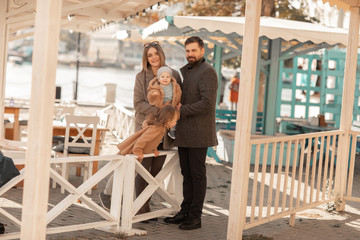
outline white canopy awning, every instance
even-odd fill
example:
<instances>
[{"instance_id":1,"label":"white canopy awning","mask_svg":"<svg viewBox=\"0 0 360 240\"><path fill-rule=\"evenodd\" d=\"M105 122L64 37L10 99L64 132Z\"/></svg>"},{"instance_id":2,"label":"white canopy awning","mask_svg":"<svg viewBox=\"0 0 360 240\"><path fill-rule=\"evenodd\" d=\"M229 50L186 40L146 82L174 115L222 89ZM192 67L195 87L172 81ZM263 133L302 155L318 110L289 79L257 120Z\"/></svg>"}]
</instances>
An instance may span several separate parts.
<instances>
[{"instance_id":1,"label":"white canopy awning","mask_svg":"<svg viewBox=\"0 0 360 240\"><path fill-rule=\"evenodd\" d=\"M72 30L78 32L89 32L109 23L123 20L131 15L135 16L137 13L149 8L151 6L157 4L160 0L134 0L130 1L118 0L75 0L62 0L61 29ZM34 0L22 0L20 1L9 1L9 7L6 18L6 22L9 27L9 40L14 40L18 38L25 37L33 34L32 30L24 34L21 30L33 28L35 23L36 1Z\"/></svg>"},{"instance_id":2,"label":"white canopy awning","mask_svg":"<svg viewBox=\"0 0 360 240\"><path fill-rule=\"evenodd\" d=\"M345 45L347 44L347 29L326 27L322 25L304 22L268 17L261 17L260 24L260 32L259 36L264 36L272 39L281 38L285 40L293 40L295 39L301 42L311 41L315 43L320 43L325 42L329 44L335 44L339 43ZM243 36L245 21L245 17L212 17L178 16L174 16L174 25L179 28L190 27L195 30L205 29L211 32L220 31L226 34L235 33ZM158 30L154 24L152 32L157 32ZM164 25L161 25L162 29L163 29ZM150 32L149 28L147 31Z\"/></svg>"}]
</instances>

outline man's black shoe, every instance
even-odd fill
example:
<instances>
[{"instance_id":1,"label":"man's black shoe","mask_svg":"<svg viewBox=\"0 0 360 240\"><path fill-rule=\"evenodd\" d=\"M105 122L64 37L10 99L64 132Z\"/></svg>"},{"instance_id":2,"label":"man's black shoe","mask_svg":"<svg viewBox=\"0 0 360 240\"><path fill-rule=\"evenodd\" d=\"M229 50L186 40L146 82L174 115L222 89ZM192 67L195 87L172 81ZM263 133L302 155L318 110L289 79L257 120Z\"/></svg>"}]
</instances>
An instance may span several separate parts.
<instances>
[{"instance_id":1,"label":"man's black shoe","mask_svg":"<svg viewBox=\"0 0 360 240\"><path fill-rule=\"evenodd\" d=\"M182 223L179 227L181 230L191 230L199 228L201 228L201 218L188 218L187 220Z\"/></svg>"},{"instance_id":2,"label":"man's black shoe","mask_svg":"<svg viewBox=\"0 0 360 240\"><path fill-rule=\"evenodd\" d=\"M188 215L189 214L180 212L178 213L174 216L172 217L168 217L164 218L164 222L172 224L178 224L183 223L188 217Z\"/></svg>"}]
</instances>

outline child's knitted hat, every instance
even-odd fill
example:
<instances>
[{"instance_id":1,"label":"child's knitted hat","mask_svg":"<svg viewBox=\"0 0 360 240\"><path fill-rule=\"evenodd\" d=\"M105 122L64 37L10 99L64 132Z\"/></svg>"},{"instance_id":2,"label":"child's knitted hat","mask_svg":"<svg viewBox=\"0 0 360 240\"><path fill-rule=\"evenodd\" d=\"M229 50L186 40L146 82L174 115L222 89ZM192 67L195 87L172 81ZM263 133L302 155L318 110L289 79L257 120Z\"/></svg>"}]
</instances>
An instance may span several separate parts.
<instances>
[{"instance_id":1,"label":"child's knitted hat","mask_svg":"<svg viewBox=\"0 0 360 240\"><path fill-rule=\"evenodd\" d=\"M165 66L164 66L160 68L159 68L157 72L157 76L159 77L163 72L166 72L170 74L170 77L172 77L172 71L169 67Z\"/></svg>"}]
</instances>

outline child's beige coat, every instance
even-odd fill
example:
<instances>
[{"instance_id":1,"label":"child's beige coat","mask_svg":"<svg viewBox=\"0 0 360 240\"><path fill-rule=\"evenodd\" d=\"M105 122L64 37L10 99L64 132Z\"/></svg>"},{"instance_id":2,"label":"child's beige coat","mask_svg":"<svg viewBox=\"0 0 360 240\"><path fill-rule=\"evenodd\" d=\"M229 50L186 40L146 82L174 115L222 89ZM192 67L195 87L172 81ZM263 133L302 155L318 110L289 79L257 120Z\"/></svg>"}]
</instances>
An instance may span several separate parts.
<instances>
[{"instance_id":1,"label":"child's beige coat","mask_svg":"<svg viewBox=\"0 0 360 240\"><path fill-rule=\"evenodd\" d=\"M148 93L147 97L150 104L155 106L159 108L163 105L164 97L164 92L156 76L155 78L150 81L148 88ZM174 77L171 77L171 82L173 86L173 98L171 104L174 108L175 107L180 103L181 99L181 94L182 94L180 86ZM154 94L157 93L159 94Z\"/></svg>"}]
</instances>

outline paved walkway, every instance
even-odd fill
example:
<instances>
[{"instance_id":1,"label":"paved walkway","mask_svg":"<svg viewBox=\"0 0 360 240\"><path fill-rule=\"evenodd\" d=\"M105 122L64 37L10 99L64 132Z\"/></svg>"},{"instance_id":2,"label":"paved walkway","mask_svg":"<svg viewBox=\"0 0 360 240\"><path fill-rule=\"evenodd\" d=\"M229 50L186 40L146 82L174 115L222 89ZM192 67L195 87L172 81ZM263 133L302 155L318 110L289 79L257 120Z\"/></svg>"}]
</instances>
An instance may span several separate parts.
<instances>
[{"instance_id":1,"label":"paved walkway","mask_svg":"<svg viewBox=\"0 0 360 240\"><path fill-rule=\"evenodd\" d=\"M164 223L162 218L150 223L139 223L133 224L134 228L145 230L149 233L144 236L138 236L126 237L119 234L111 234L98 230L88 230L52 235L48 235L46 239L76 239L80 240L93 239L164 240L221 240L226 238L231 181L231 165L225 163L221 164L216 163L213 159L208 159L207 164L208 185L202 221L202 228L190 231L179 230L177 225L171 225ZM288 216L244 231L244 239L298 239L296 240L325 239L329 240L336 239L360 239L360 204L349 202L345 212L339 214L335 213L328 213L325 206L298 213L295 226L291 228L288 224ZM50 226L61 226L73 223L80 223L103 220L99 216L88 209L85 205L79 203L72 206L52 222ZM22 188L15 188L7 192L4 198L0 198L0 204L7 207L5 209L19 216L21 212ZM65 197L58 188L54 189L50 189L50 207ZM116 150L113 137L108 136L103 150L103 154L115 154ZM356 166L354 186L354 195L360 197L360 163ZM6 228L7 232L12 232L20 230L7 219L1 216L1 222L7 224ZM99 204L98 195L99 191L104 188L105 180L99 184L98 190L94 191L91 197ZM162 201L158 195L154 195L151 202L152 208L163 205ZM73 177L72 182L80 182L81 178Z\"/></svg>"}]
</instances>

